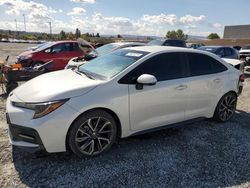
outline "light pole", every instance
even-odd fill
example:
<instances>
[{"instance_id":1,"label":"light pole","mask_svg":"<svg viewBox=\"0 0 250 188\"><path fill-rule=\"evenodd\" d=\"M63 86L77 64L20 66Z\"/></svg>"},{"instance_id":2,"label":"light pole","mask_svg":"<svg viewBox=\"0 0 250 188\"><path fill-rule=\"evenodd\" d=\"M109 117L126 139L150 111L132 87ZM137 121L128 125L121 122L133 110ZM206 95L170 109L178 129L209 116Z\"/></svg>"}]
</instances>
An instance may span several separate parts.
<instances>
[{"instance_id":1,"label":"light pole","mask_svg":"<svg viewBox=\"0 0 250 188\"><path fill-rule=\"evenodd\" d=\"M52 31L51 22L48 22L50 27L50 38L52 41Z\"/></svg>"},{"instance_id":2,"label":"light pole","mask_svg":"<svg viewBox=\"0 0 250 188\"><path fill-rule=\"evenodd\" d=\"M26 33L26 23L25 14L23 14L24 22L24 27Z\"/></svg>"},{"instance_id":3,"label":"light pole","mask_svg":"<svg viewBox=\"0 0 250 188\"><path fill-rule=\"evenodd\" d=\"M15 18L16 30L16 34L15 38L17 38L17 20Z\"/></svg>"},{"instance_id":4,"label":"light pole","mask_svg":"<svg viewBox=\"0 0 250 188\"><path fill-rule=\"evenodd\" d=\"M16 29L16 33L17 31L17 20L15 18Z\"/></svg>"}]
</instances>

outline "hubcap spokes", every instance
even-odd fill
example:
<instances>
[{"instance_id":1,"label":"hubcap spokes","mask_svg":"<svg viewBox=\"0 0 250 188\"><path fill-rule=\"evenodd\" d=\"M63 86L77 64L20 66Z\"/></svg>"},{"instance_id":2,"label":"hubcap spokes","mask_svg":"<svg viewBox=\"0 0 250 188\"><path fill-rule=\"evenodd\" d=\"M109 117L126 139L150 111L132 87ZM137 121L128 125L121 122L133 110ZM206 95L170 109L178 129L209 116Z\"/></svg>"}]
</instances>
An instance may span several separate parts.
<instances>
[{"instance_id":1,"label":"hubcap spokes","mask_svg":"<svg viewBox=\"0 0 250 188\"><path fill-rule=\"evenodd\" d=\"M221 103L219 109L219 114L222 120L225 121L226 121L231 118L235 111L236 107L236 101L235 97L231 96L226 96L222 102Z\"/></svg>"},{"instance_id":2,"label":"hubcap spokes","mask_svg":"<svg viewBox=\"0 0 250 188\"><path fill-rule=\"evenodd\" d=\"M85 154L90 155L97 154L101 152L106 148L107 148L111 141L113 135L113 131L111 122L108 120L102 117L93 117L84 122L79 128L76 133L75 140L76 143L80 151Z\"/></svg>"}]
</instances>

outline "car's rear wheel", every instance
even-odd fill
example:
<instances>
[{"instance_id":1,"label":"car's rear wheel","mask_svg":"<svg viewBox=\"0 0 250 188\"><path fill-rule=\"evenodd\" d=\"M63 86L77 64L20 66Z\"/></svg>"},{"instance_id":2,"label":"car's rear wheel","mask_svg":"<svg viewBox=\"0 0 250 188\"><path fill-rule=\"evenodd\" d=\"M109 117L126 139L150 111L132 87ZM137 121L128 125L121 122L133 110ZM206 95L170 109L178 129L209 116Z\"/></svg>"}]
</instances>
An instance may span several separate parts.
<instances>
[{"instance_id":1,"label":"car's rear wheel","mask_svg":"<svg viewBox=\"0 0 250 188\"><path fill-rule=\"evenodd\" d=\"M116 122L110 114L105 111L101 110L94 110L84 114L73 123L69 131L68 136L68 144L70 148L73 152L79 156L91 156L98 155L108 150L114 143L116 139L117 133L117 127Z\"/></svg>"},{"instance_id":2,"label":"car's rear wheel","mask_svg":"<svg viewBox=\"0 0 250 188\"><path fill-rule=\"evenodd\" d=\"M233 116L235 112L237 103L237 95L231 92L226 94L220 99L220 100L216 108L214 115L214 119L217 121L221 122L225 122L231 119Z\"/></svg>"}]
</instances>

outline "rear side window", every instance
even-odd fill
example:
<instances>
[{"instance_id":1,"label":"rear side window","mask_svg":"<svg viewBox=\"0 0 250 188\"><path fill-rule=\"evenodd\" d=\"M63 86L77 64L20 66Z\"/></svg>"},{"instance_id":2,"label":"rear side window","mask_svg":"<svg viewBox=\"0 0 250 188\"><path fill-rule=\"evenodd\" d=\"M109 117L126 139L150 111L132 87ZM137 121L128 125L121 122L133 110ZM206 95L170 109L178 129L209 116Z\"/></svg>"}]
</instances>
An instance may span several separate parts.
<instances>
[{"instance_id":1,"label":"rear side window","mask_svg":"<svg viewBox=\"0 0 250 188\"><path fill-rule=\"evenodd\" d=\"M187 53L189 64L190 76L196 76L210 74L218 73L227 70L227 68L221 63L215 59L209 56L203 54L195 53Z\"/></svg>"},{"instance_id":2,"label":"rear side window","mask_svg":"<svg viewBox=\"0 0 250 188\"><path fill-rule=\"evenodd\" d=\"M179 53L175 52L177 53L166 53L157 55L147 60L133 70L125 76L118 83L134 84L136 83L136 79L143 74L149 74L154 75L157 79L158 81L162 81L176 79L184 77L184 62L182 56L183 58L183 53Z\"/></svg>"}]
</instances>

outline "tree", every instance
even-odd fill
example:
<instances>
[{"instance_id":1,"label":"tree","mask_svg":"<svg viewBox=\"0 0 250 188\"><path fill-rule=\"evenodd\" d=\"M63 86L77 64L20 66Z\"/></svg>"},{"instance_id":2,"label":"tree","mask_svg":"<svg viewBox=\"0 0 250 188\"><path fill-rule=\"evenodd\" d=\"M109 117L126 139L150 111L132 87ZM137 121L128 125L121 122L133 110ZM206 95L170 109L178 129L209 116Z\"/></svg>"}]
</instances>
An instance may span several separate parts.
<instances>
[{"instance_id":1,"label":"tree","mask_svg":"<svg viewBox=\"0 0 250 188\"><path fill-rule=\"evenodd\" d=\"M117 38L121 38L123 37L119 34L118 33Z\"/></svg>"},{"instance_id":2,"label":"tree","mask_svg":"<svg viewBox=\"0 0 250 188\"><path fill-rule=\"evenodd\" d=\"M177 31L173 30L172 31L168 31L166 35L166 38L173 39L187 40L188 36L189 35L184 34L183 30L179 29Z\"/></svg>"},{"instance_id":3,"label":"tree","mask_svg":"<svg viewBox=\"0 0 250 188\"><path fill-rule=\"evenodd\" d=\"M70 33L67 33L67 39L70 40L74 40L75 37L73 33L72 32L68 32Z\"/></svg>"},{"instance_id":4,"label":"tree","mask_svg":"<svg viewBox=\"0 0 250 188\"><path fill-rule=\"evenodd\" d=\"M207 38L210 39L220 39L220 36L216 33L212 33L210 34L209 34Z\"/></svg>"},{"instance_id":5,"label":"tree","mask_svg":"<svg viewBox=\"0 0 250 188\"><path fill-rule=\"evenodd\" d=\"M100 37L99 32L98 34L97 32L96 37Z\"/></svg>"},{"instance_id":6,"label":"tree","mask_svg":"<svg viewBox=\"0 0 250 188\"><path fill-rule=\"evenodd\" d=\"M65 40L66 39L66 35L65 31L62 30L59 35L59 39L61 40Z\"/></svg>"},{"instance_id":7,"label":"tree","mask_svg":"<svg viewBox=\"0 0 250 188\"><path fill-rule=\"evenodd\" d=\"M77 28L76 27L75 35L76 39L81 37L81 31Z\"/></svg>"}]
</instances>

